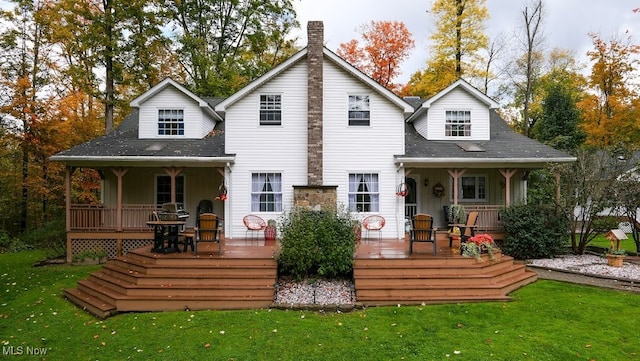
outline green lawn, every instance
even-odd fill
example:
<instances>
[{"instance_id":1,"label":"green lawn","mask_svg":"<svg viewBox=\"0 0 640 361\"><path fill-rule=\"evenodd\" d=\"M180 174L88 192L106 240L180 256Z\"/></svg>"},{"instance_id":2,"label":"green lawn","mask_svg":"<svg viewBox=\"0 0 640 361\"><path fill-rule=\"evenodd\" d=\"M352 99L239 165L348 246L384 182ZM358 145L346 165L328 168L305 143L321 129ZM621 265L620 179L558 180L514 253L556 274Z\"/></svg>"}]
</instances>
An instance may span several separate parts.
<instances>
[{"instance_id":1,"label":"green lawn","mask_svg":"<svg viewBox=\"0 0 640 361\"><path fill-rule=\"evenodd\" d=\"M22 360L375 360L640 360L639 322L640 295L541 280L514 292L514 302L434 305L373 308L342 314L275 310L205 311L123 314L101 321L80 310L62 298L61 291L88 275L95 267L50 266L32 268L31 264L43 256L40 251L0 255L0 282L4 286L0 298L0 337L5 358L11 350L23 353ZM47 355L26 355L44 347Z\"/></svg>"},{"instance_id":2,"label":"green lawn","mask_svg":"<svg viewBox=\"0 0 640 361\"><path fill-rule=\"evenodd\" d=\"M608 250L610 247L610 241L603 235L597 235L588 245L601 248ZM626 240L621 240L620 244L620 248L626 250L627 252L631 252L636 253L636 245L631 235L626 235L630 238Z\"/></svg>"}]
</instances>

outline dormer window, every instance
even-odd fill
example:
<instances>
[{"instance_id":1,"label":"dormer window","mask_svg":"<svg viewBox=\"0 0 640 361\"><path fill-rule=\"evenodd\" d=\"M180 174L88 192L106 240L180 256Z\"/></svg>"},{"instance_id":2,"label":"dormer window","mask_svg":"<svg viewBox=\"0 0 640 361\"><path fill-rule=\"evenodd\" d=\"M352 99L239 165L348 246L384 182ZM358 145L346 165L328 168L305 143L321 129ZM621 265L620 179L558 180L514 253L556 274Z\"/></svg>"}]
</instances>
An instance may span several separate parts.
<instances>
[{"instance_id":1,"label":"dormer window","mask_svg":"<svg viewBox=\"0 0 640 361\"><path fill-rule=\"evenodd\" d=\"M159 109L158 114L158 135L165 136L180 136L184 135L184 111L181 109Z\"/></svg>"},{"instance_id":2,"label":"dormer window","mask_svg":"<svg viewBox=\"0 0 640 361\"><path fill-rule=\"evenodd\" d=\"M466 137L471 136L471 111L455 110L457 111L446 111L445 124L445 136L450 137Z\"/></svg>"},{"instance_id":3,"label":"dormer window","mask_svg":"<svg viewBox=\"0 0 640 361\"><path fill-rule=\"evenodd\" d=\"M369 95L349 95L348 113L349 125L352 126L370 126L370 106Z\"/></svg>"},{"instance_id":4,"label":"dormer window","mask_svg":"<svg viewBox=\"0 0 640 361\"><path fill-rule=\"evenodd\" d=\"M260 111L259 115L260 121L260 125L281 125L282 115L281 111L282 107L282 99L281 95L271 94L266 95L260 95Z\"/></svg>"}]
</instances>

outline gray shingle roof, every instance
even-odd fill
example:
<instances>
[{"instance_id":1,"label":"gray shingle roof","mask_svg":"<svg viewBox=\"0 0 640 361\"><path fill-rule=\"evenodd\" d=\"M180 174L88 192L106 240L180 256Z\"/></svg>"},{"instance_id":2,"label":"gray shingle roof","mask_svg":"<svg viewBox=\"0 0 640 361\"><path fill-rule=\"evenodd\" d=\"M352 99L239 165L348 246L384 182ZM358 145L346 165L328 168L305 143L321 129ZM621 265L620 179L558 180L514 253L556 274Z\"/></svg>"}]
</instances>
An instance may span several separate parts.
<instances>
[{"instance_id":1,"label":"gray shingle roof","mask_svg":"<svg viewBox=\"0 0 640 361\"><path fill-rule=\"evenodd\" d=\"M490 110L490 140L486 141L429 141L417 132L412 123L407 124L405 134L405 154L396 157L404 161L428 164L432 158L434 163L442 163L440 159L447 158L453 159L460 163L487 163L493 161L498 162L505 160L523 165L529 162L532 167L550 161L566 162L575 160L572 156L517 133L512 130L508 125L495 111ZM485 151L466 151L460 147L458 143L473 143Z\"/></svg>"},{"instance_id":2,"label":"gray shingle roof","mask_svg":"<svg viewBox=\"0 0 640 361\"><path fill-rule=\"evenodd\" d=\"M233 156L225 153L224 122L217 122L216 128L208 135L202 139L138 139L138 109L134 108L129 116L112 132L61 152L53 156L51 160L60 160L70 164L74 163L74 158L86 163L89 158L96 161L100 158L108 158L116 163L119 158L135 161L136 157L147 159L160 158L165 159L175 157L176 160L187 157L196 158L228 158Z\"/></svg>"}]
</instances>

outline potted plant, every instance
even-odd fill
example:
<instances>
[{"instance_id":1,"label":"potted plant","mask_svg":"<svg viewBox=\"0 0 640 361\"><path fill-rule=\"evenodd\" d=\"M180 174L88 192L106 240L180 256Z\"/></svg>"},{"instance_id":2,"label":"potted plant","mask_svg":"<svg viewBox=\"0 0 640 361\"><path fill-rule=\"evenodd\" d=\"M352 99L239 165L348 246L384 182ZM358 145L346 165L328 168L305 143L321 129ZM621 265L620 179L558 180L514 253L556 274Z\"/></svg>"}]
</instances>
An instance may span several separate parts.
<instances>
[{"instance_id":1,"label":"potted plant","mask_svg":"<svg viewBox=\"0 0 640 361\"><path fill-rule=\"evenodd\" d=\"M73 256L72 261L73 265L94 265L101 264L106 262L107 255L105 251L101 249L94 249L77 254Z\"/></svg>"},{"instance_id":2,"label":"potted plant","mask_svg":"<svg viewBox=\"0 0 640 361\"><path fill-rule=\"evenodd\" d=\"M466 242L461 245L462 251L462 255L466 257L474 257L477 261L482 261L482 254L487 253L492 261L496 259L496 253L499 249L494 242L493 238L487 234L479 234L469 238Z\"/></svg>"},{"instance_id":3,"label":"potted plant","mask_svg":"<svg viewBox=\"0 0 640 361\"><path fill-rule=\"evenodd\" d=\"M617 267L622 267L623 265L626 252L624 249L618 249L620 248L616 249L610 249L610 250L606 255L607 260L607 264L610 266Z\"/></svg>"},{"instance_id":4,"label":"potted plant","mask_svg":"<svg viewBox=\"0 0 640 361\"><path fill-rule=\"evenodd\" d=\"M466 216L464 206L460 204L453 204L448 207L448 219L453 223L460 223L464 222Z\"/></svg>"}]
</instances>

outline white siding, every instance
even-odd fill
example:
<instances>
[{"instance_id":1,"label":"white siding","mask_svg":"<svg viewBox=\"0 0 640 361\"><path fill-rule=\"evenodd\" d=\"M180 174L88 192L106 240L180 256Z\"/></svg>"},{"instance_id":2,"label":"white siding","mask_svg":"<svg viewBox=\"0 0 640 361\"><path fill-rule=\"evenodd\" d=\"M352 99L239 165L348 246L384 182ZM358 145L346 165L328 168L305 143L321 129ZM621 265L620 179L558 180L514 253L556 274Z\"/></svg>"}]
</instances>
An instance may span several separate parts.
<instances>
[{"instance_id":1,"label":"white siding","mask_svg":"<svg viewBox=\"0 0 640 361\"><path fill-rule=\"evenodd\" d=\"M382 237L403 237L403 207L400 197L395 195L397 185L402 182L402 178L398 175L393 155L404 154L404 120L402 110L381 96L366 85L331 63L325 61L324 70L324 176L324 185L337 185L338 205L348 205L348 173L375 173L379 174L380 208L378 213L388 221L382 232ZM370 95L370 126L348 126L348 95ZM360 214L359 218L363 218L368 214Z\"/></svg>"},{"instance_id":2,"label":"white siding","mask_svg":"<svg viewBox=\"0 0 640 361\"><path fill-rule=\"evenodd\" d=\"M227 179L230 189L225 218L226 237L244 237L246 230L242 223L242 216L251 213L251 174L255 172L282 172L283 192L283 209L288 212L293 203L293 185L307 185L307 63L303 61L288 69L229 107L226 114L226 153L237 155ZM325 60L324 68L323 175L324 185L337 186L339 205L348 205L348 173L379 173L380 191L380 213L388 220L382 237L403 237L402 220L403 216L401 200L395 194L396 185L401 182L394 161L394 155L404 153L404 120L402 110L335 65ZM259 126L259 94L281 94L283 111L282 126ZM348 95L368 94L370 98L371 123L368 127L348 125ZM278 219L281 214L256 212L264 219Z\"/></svg>"},{"instance_id":3,"label":"white siding","mask_svg":"<svg viewBox=\"0 0 640 361\"><path fill-rule=\"evenodd\" d=\"M422 119L416 121L416 130L428 140L490 140L489 115L489 109L487 105L481 102L476 98L460 88L456 88L432 104L426 115L428 124L424 124ZM450 110L467 110L471 112L471 137L445 137L445 113Z\"/></svg>"},{"instance_id":4,"label":"white siding","mask_svg":"<svg viewBox=\"0 0 640 361\"><path fill-rule=\"evenodd\" d=\"M225 229L227 237L244 237L246 231L241 218L251 212L251 175L255 172L275 172L282 173L283 206L284 210L290 209L293 202L293 185L306 185L307 181L307 84L306 80L307 68L305 62L300 62L286 70L273 79L230 106L227 110L225 120L226 153L236 155L235 161L227 180L229 187L229 199L234 203L228 202L225 217ZM259 126L259 98L260 94L282 94L282 126ZM280 214L255 212L264 219L278 219Z\"/></svg>"},{"instance_id":5,"label":"white siding","mask_svg":"<svg viewBox=\"0 0 640 361\"><path fill-rule=\"evenodd\" d=\"M157 94L142 104L139 111L139 139L165 139L178 138L199 139L204 137L215 126L215 122L209 117L204 114L202 110L194 100L172 86L168 86ZM185 136L158 136L158 109L182 109L184 113Z\"/></svg>"}]
</instances>

